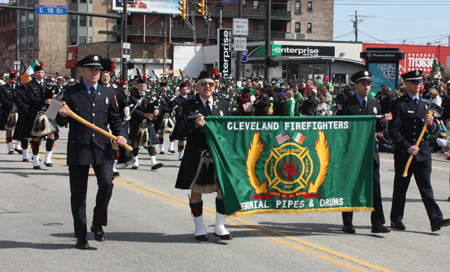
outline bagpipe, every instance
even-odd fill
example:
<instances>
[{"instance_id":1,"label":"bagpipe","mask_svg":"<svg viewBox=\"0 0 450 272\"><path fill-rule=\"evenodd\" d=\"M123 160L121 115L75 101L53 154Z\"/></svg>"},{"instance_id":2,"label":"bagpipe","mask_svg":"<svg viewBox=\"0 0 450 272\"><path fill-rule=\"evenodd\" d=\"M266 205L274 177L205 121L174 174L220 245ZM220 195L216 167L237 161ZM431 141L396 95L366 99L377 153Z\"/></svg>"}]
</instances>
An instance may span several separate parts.
<instances>
[{"instance_id":1,"label":"bagpipe","mask_svg":"<svg viewBox=\"0 0 450 272\"><path fill-rule=\"evenodd\" d=\"M135 138L133 140L132 146L136 147L138 146L142 146L146 148L148 147L149 141L149 135L148 128L147 119L144 118L139 127L138 133L137 133Z\"/></svg>"}]
</instances>

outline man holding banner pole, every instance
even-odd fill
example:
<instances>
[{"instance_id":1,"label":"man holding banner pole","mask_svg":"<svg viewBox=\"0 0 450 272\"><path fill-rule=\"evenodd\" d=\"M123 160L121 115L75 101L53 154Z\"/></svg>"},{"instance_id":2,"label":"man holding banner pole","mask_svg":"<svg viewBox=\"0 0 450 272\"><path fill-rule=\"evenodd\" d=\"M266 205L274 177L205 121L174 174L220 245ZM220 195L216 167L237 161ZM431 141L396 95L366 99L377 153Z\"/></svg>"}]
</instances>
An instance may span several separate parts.
<instances>
[{"instance_id":1,"label":"man holding banner pole","mask_svg":"<svg viewBox=\"0 0 450 272\"><path fill-rule=\"evenodd\" d=\"M350 99L344 101L343 105L338 105L337 115L377 115L380 111L380 107L378 101L368 98L371 88L371 79L372 73L369 71L359 71L352 76L351 79L355 84L357 94ZM373 171L373 204L374 210L371 215L372 233L390 233L389 229L384 226L385 220L382 205L379 167L380 163L378 150L375 144L374 150ZM352 234L356 232L352 223L353 216L353 212L343 212L342 215L344 225L342 229L344 232ZM378 119L376 123L376 132L383 130L386 126L388 121L392 120L392 113L386 113L383 119Z\"/></svg>"},{"instance_id":2,"label":"man holding banner pole","mask_svg":"<svg viewBox=\"0 0 450 272\"><path fill-rule=\"evenodd\" d=\"M202 198L202 193L211 193L217 190L216 207L216 221L214 231L214 235L226 240L230 240L232 238L230 233L225 229L224 223L226 216L225 209L222 198L222 194L217 183L217 176L213 165L204 130L205 122L204 116L228 116L229 114L227 101L219 97L213 97L213 93L215 84L212 75L209 75L206 71L202 71L197 80L196 88L198 92L195 98L190 99L181 104L178 110L176 123L173 134L175 139L187 138L187 143L182 161L180 167L175 187L181 189L191 189L190 206L195 225L195 230L194 235L197 240L202 241L207 241L207 235L202 216L203 205Z\"/></svg>"}]
</instances>

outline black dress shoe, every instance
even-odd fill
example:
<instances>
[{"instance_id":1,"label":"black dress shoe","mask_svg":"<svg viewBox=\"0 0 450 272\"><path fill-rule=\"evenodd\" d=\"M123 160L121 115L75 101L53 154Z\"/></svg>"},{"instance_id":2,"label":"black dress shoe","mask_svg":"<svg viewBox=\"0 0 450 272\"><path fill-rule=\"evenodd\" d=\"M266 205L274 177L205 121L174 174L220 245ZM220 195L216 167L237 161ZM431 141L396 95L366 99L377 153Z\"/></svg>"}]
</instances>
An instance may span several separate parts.
<instances>
[{"instance_id":1,"label":"black dress shoe","mask_svg":"<svg viewBox=\"0 0 450 272\"><path fill-rule=\"evenodd\" d=\"M52 163L45 163L44 161L45 166L50 167L52 167Z\"/></svg>"},{"instance_id":2,"label":"black dress shoe","mask_svg":"<svg viewBox=\"0 0 450 272\"><path fill-rule=\"evenodd\" d=\"M34 166L33 169L37 170L41 170L41 167L39 166Z\"/></svg>"},{"instance_id":3,"label":"black dress shoe","mask_svg":"<svg viewBox=\"0 0 450 272\"><path fill-rule=\"evenodd\" d=\"M197 235L199 236L195 236L195 240L196 239L200 241L207 241L208 240L207 235Z\"/></svg>"},{"instance_id":4,"label":"black dress shoe","mask_svg":"<svg viewBox=\"0 0 450 272\"><path fill-rule=\"evenodd\" d=\"M132 166L132 169L138 169L138 166Z\"/></svg>"},{"instance_id":5,"label":"black dress shoe","mask_svg":"<svg viewBox=\"0 0 450 272\"><path fill-rule=\"evenodd\" d=\"M342 231L346 232L344 233L354 234L356 233L355 228L351 225L346 225L346 226L344 225L342 229Z\"/></svg>"},{"instance_id":6,"label":"black dress shoe","mask_svg":"<svg viewBox=\"0 0 450 272\"><path fill-rule=\"evenodd\" d=\"M214 232L214 235L221 238L221 239L226 240L231 240L232 238L231 234L221 235L219 235Z\"/></svg>"},{"instance_id":7,"label":"black dress shoe","mask_svg":"<svg viewBox=\"0 0 450 272\"><path fill-rule=\"evenodd\" d=\"M372 228L371 233L389 233L390 231L389 229L381 224L376 224L378 225L373 225Z\"/></svg>"},{"instance_id":8,"label":"black dress shoe","mask_svg":"<svg viewBox=\"0 0 450 272\"><path fill-rule=\"evenodd\" d=\"M89 245L88 241L85 239L78 239L76 243L76 247L79 249L88 249L90 248Z\"/></svg>"},{"instance_id":9,"label":"black dress shoe","mask_svg":"<svg viewBox=\"0 0 450 272\"><path fill-rule=\"evenodd\" d=\"M164 166L163 165L162 163L158 163L151 167L152 170L155 170L160 168Z\"/></svg>"},{"instance_id":10,"label":"black dress shoe","mask_svg":"<svg viewBox=\"0 0 450 272\"><path fill-rule=\"evenodd\" d=\"M18 154L23 154L23 150L21 150L15 149L16 152L18 152Z\"/></svg>"},{"instance_id":11,"label":"black dress shoe","mask_svg":"<svg viewBox=\"0 0 450 272\"><path fill-rule=\"evenodd\" d=\"M165 154L165 152L164 151L160 151L160 154Z\"/></svg>"},{"instance_id":12,"label":"black dress shoe","mask_svg":"<svg viewBox=\"0 0 450 272\"><path fill-rule=\"evenodd\" d=\"M169 153L175 153L175 150L168 150Z\"/></svg>"},{"instance_id":13,"label":"black dress shoe","mask_svg":"<svg viewBox=\"0 0 450 272\"><path fill-rule=\"evenodd\" d=\"M398 222L391 222L391 228L393 228L399 230L405 230L406 228L404 224L400 221L396 221Z\"/></svg>"},{"instance_id":14,"label":"black dress shoe","mask_svg":"<svg viewBox=\"0 0 450 272\"><path fill-rule=\"evenodd\" d=\"M23 159L23 162L29 162L29 159Z\"/></svg>"},{"instance_id":15,"label":"black dress shoe","mask_svg":"<svg viewBox=\"0 0 450 272\"><path fill-rule=\"evenodd\" d=\"M14 151L9 151L8 153L9 155L14 154Z\"/></svg>"},{"instance_id":16,"label":"black dress shoe","mask_svg":"<svg viewBox=\"0 0 450 272\"><path fill-rule=\"evenodd\" d=\"M96 226L92 225L91 228L91 230L94 234L95 240L100 241L104 241L106 236L104 231L103 230L102 226Z\"/></svg>"},{"instance_id":17,"label":"black dress shoe","mask_svg":"<svg viewBox=\"0 0 450 272\"><path fill-rule=\"evenodd\" d=\"M114 172L114 176L120 176L120 173L118 172Z\"/></svg>"},{"instance_id":18,"label":"black dress shoe","mask_svg":"<svg viewBox=\"0 0 450 272\"><path fill-rule=\"evenodd\" d=\"M450 224L450 219L441 219L439 220L433 224L432 223L431 229L433 232L437 231L441 229L441 227L449 226Z\"/></svg>"}]
</instances>

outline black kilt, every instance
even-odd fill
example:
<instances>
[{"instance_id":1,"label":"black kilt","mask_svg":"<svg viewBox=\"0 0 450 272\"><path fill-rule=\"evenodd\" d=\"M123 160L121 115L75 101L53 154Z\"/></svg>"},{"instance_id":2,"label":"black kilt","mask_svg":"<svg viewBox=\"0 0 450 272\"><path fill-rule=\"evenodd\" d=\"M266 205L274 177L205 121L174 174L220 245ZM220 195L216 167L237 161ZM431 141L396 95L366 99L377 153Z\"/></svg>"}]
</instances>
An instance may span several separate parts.
<instances>
[{"instance_id":1,"label":"black kilt","mask_svg":"<svg viewBox=\"0 0 450 272\"><path fill-rule=\"evenodd\" d=\"M154 123L154 127L156 131L157 132L155 133L162 134L162 128L161 130L162 123L164 119L164 116L159 114L159 115L156 116Z\"/></svg>"},{"instance_id":2,"label":"black kilt","mask_svg":"<svg viewBox=\"0 0 450 272\"><path fill-rule=\"evenodd\" d=\"M13 139L17 141L20 141L25 140L25 129L27 125L28 119L29 121L27 114L23 114L19 113L19 115L15 129L13 135Z\"/></svg>"},{"instance_id":3,"label":"black kilt","mask_svg":"<svg viewBox=\"0 0 450 272\"><path fill-rule=\"evenodd\" d=\"M197 150L193 145L187 145L185 151L179 170L175 186L175 188L182 189L190 189L190 186L195 177L197 171L201 156L201 152Z\"/></svg>"},{"instance_id":4,"label":"black kilt","mask_svg":"<svg viewBox=\"0 0 450 272\"><path fill-rule=\"evenodd\" d=\"M0 130L5 130L5 126L7 122L7 121L11 108L10 107L2 109L2 111L0 119Z\"/></svg>"},{"instance_id":5,"label":"black kilt","mask_svg":"<svg viewBox=\"0 0 450 272\"><path fill-rule=\"evenodd\" d=\"M157 135L154 128L152 123L151 122L147 122L148 127L149 141L151 144L155 145L160 143ZM132 143L137 135L138 131L139 131L139 127L141 123L135 122L131 122L130 128L130 132L129 137L131 143Z\"/></svg>"},{"instance_id":6,"label":"black kilt","mask_svg":"<svg viewBox=\"0 0 450 272\"><path fill-rule=\"evenodd\" d=\"M29 115L28 113L27 119L24 126L23 137L27 139L31 139L36 137L34 136L32 136L31 133L33 127L34 121L37 115L37 111L33 110L30 110Z\"/></svg>"}]
</instances>

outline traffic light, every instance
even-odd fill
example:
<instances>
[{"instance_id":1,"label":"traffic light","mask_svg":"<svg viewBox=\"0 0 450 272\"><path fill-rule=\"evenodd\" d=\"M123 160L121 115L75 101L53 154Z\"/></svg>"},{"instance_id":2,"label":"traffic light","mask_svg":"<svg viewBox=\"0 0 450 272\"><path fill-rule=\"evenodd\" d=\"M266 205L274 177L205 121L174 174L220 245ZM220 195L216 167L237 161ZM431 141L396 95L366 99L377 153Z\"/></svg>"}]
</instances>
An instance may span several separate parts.
<instances>
[{"instance_id":1,"label":"traffic light","mask_svg":"<svg viewBox=\"0 0 450 272\"><path fill-rule=\"evenodd\" d=\"M179 7L179 9L181 12L180 14L179 12L179 16L184 19L188 18L187 17L187 13L186 15L187 9L187 1L179 1L179 5L180 3L181 7Z\"/></svg>"},{"instance_id":2,"label":"traffic light","mask_svg":"<svg viewBox=\"0 0 450 272\"><path fill-rule=\"evenodd\" d=\"M203 16L206 14L206 0L200 0L200 3L197 4L199 8L197 11Z\"/></svg>"}]
</instances>

